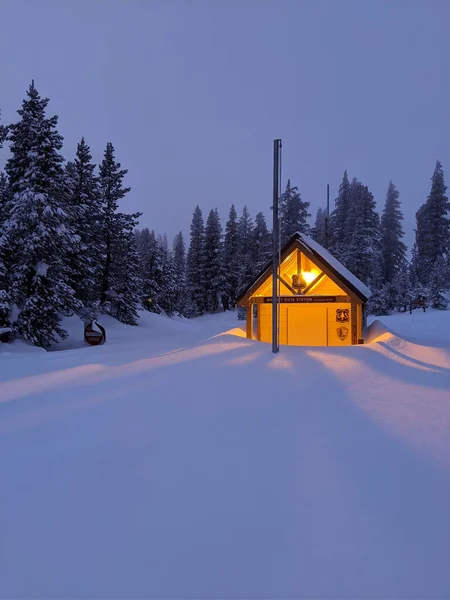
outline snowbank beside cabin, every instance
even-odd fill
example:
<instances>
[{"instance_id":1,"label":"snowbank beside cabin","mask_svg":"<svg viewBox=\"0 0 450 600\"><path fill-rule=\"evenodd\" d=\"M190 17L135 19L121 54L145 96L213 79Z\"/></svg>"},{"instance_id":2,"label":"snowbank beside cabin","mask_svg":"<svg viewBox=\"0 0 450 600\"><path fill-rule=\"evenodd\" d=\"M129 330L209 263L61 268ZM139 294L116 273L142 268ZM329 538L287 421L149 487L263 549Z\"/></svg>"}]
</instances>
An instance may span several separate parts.
<instances>
[{"instance_id":1,"label":"snowbank beside cabin","mask_svg":"<svg viewBox=\"0 0 450 600\"><path fill-rule=\"evenodd\" d=\"M369 325L375 321L378 320L399 336L421 345L426 345L450 347L450 310L436 310L429 308L424 313L422 309L417 309L413 310L412 314L407 313L397 313L387 316L379 317L369 316L368 321Z\"/></svg>"}]
</instances>

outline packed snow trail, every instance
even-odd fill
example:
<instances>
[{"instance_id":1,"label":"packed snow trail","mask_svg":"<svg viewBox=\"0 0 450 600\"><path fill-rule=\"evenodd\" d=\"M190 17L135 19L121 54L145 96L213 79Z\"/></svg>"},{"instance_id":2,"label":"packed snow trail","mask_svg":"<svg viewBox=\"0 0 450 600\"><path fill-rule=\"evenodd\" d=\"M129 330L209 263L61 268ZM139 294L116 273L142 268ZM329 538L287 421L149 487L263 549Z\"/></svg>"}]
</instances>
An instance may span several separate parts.
<instances>
[{"instance_id":1,"label":"packed snow trail","mask_svg":"<svg viewBox=\"0 0 450 600\"><path fill-rule=\"evenodd\" d=\"M167 339L159 356L139 342L133 360L131 345L120 361L119 346L103 347L92 362L92 350L32 354L32 368L23 357L20 375L16 369L19 357L5 357L0 364L0 588L1 598L124 598L245 598L313 597L318 598L446 598L450 597L450 348L420 347L380 330L376 344L350 348L283 348L279 355L272 356L269 345L248 341L235 331L198 344L192 331L181 332L172 350L192 344L184 350L170 353ZM217 328L237 325L227 315L204 321L205 338Z\"/></svg>"}]
</instances>

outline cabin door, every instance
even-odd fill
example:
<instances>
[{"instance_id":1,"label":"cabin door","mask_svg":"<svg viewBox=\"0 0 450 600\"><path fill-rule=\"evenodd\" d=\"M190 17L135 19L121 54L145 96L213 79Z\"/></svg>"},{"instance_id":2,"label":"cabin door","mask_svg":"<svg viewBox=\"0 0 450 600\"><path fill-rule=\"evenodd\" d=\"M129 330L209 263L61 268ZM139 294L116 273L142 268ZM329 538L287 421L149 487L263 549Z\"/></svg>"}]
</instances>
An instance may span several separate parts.
<instances>
[{"instance_id":1,"label":"cabin door","mask_svg":"<svg viewBox=\"0 0 450 600\"><path fill-rule=\"evenodd\" d=\"M327 346L327 324L326 307L319 305L296 304L288 306L288 342L290 345L313 346Z\"/></svg>"}]
</instances>

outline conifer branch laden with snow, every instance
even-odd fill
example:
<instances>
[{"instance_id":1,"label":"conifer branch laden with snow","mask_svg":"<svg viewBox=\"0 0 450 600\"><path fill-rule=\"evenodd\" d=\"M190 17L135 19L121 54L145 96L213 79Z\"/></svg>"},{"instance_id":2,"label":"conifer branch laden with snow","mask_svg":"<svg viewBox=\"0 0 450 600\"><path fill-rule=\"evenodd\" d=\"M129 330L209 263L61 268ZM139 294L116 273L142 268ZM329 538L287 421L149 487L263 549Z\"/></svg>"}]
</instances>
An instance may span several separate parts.
<instances>
[{"instance_id":1,"label":"conifer branch laden with snow","mask_svg":"<svg viewBox=\"0 0 450 600\"><path fill-rule=\"evenodd\" d=\"M223 255L222 232L219 215L217 209L210 211L207 220L205 230L204 265L204 273L206 296L206 310L211 313L217 312L221 306L226 286L223 265Z\"/></svg>"},{"instance_id":2,"label":"conifer branch laden with snow","mask_svg":"<svg viewBox=\"0 0 450 600\"><path fill-rule=\"evenodd\" d=\"M381 232L382 256L382 273L384 281L388 283L392 283L398 272L403 269L406 262L406 246L403 242L404 233L402 225L403 217L399 196L399 192L391 180L388 187L385 203L381 219L381 224L380 228Z\"/></svg>"},{"instance_id":3,"label":"conifer branch laden with snow","mask_svg":"<svg viewBox=\"0 0 450 600\"><path fill-rule=\"evenodd\" d=\"M101 310L110 314L123 323L134 325L138 324L138 307L140 299L141 282L138 267L138 257L134 232L137 226L141 213L128 214L119 212L119 201L123 199L131 189L123 186L123 180L127 172L115 159L115 152L112 144L108 143L105 150L104 155L99 171L101 231L104 248L104 258L101 278L100 299L100 306Z\"/></svg>"},{"instance_id":4,"label":"conifer branch laden with snow","mask_svg":"<svg viewBox=\"0 0 450 600\"><path fill-rule=\"evenodd\" d=\"M310 203L302 200L301 195L298 190L298 186L292 186L289 178L285 190L281 195L280 200L280 216L281 238L281 244L283 245L297 232L309 234L309 230L308 219L310 215L308 211Z\"/></svg>"},{"instance_id":5,"label":"conifer branch laden with snow","mask_svg":"<svg viewBox=\"0 0 450 600\"><path fill-rule=\"evenodd\" d=\"M314 226L310 233L312 238L324 247L328 246L327 245L326 232L326 224L327 210L319 207L316 213L316 217Z\"/></svg>"},{"instance_id":6,"label":"conifer branch laden with snow","mask_svg":"<svg viewBox=\"0 0 450 600\"><path fill-rule=\"evenodd\" d=\"M9 199L9 184L8 179L5 173L0 172L0 327L5 327L9 325L9 316L11 309L11 300L9 292L10 285L9 278L9 265L11 257L4 234L7 218L7 206Z\"/></svg>"},{"instance_id":7,"label":"conifer branch laden with snow","mask_svg":"<svg viewBox=\"0 0 450 600\"><path fill-rule=\"evenodd\" d=\"M441 162L437 160L431 181L431 188L430 193L426 201L416 213L416 220L417 224L415 246L413 258L414 268L418 281L427 291L431 306L438 309L446 308L448 304L446 295L450 288L450 203L446 193L447 189L444 178L444 174Z\"/></svg>"},{"instance_id":8,"label":"conifer branch laden with snow","mask_svg":"<svg viewBox=\"0 0 450 600\"><path fill-rule=\"evenodd\" d=\"M224 270L226 281L224 292L226 296L226 305L233 305L236 297L239 285L239 272L240 268L239 245L239 238L238 219L236 209L233 203L230 208L227 222L225 227L224 246Z\"/></svg>"},{"instance_id":9,"label":"conifer branch laden with snow","mask_svg":"<svg viewBox=\"0 0 450 600\"><path fill-rule=\"evenodd\" d=\"M253 262L253 244L254 240L253 236L254 224L246 205L245 205L238 223L238 238L239 242L238 247L239 266L238 277L238 293L250 283L254 276L255 272L255 266Z\"/></svg>"},{"instance_id":10,"label":"conifer branch laden with snow","mask_svg":"<svg viewBox=\"0 0 450 600\"><path fill-rule=\"evenodd\" d=\"M10 197L6 207L7 217L4 227L4 242L10 254L9 274L11 299L18 309L14 325L18 332L31 343L44 347L65 338L67 334L60 324L62 314L72 314L80 305L70 284L71 279L67 256L75 241L75 234L69 223L67 202L63 192L65 188L64 160L60 152L62 145L62 137L56 130L58 120L56 116L47 119L45 113L49 100L41 98L33 81L19 111L20 120L9 127L10 155L5 168L9 179Z\"/></svg>"},{"instance_id":11,"label":"conifer branch laden with snow","mask_svg":"<svg viewBox=\"0 0 450 600\"><path fill-rule=\"evenodd\" d=\"M191 316L202 315L206 309L206 291L204 271L205 255L205 232L203 216L201 209L198 205L194 210L190 230L190 243L187 255L186 270L187 293L190 307L192 311Z\"/></svg>"}]
</instances>

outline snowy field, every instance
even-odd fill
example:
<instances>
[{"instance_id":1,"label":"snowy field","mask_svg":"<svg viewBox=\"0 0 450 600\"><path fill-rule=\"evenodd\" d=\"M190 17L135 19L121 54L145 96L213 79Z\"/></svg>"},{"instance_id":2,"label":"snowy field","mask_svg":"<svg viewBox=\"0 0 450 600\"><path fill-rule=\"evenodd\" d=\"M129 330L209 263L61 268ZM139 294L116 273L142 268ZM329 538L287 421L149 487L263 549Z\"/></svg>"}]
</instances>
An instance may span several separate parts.
<instances>
[{"instance_id":1,"label":"snowy field","mask_svg":"<svg viewBox=\"0 0 450 600\"><path fill-rule=\"evenodd\" d=\"M450 311L416 313L382 318L372 326L370 345L345 348L284 348L274 357L269 345L246 340L233 312L186 321L144 314L140 328L130 328L102 318L109 339L104 347L83 348L81 329L73 319L67 323L72 335L63 350L48 353L17 343L0 346L0 598L340 598L450 598Z\"/></svg>"}]
</instances>

